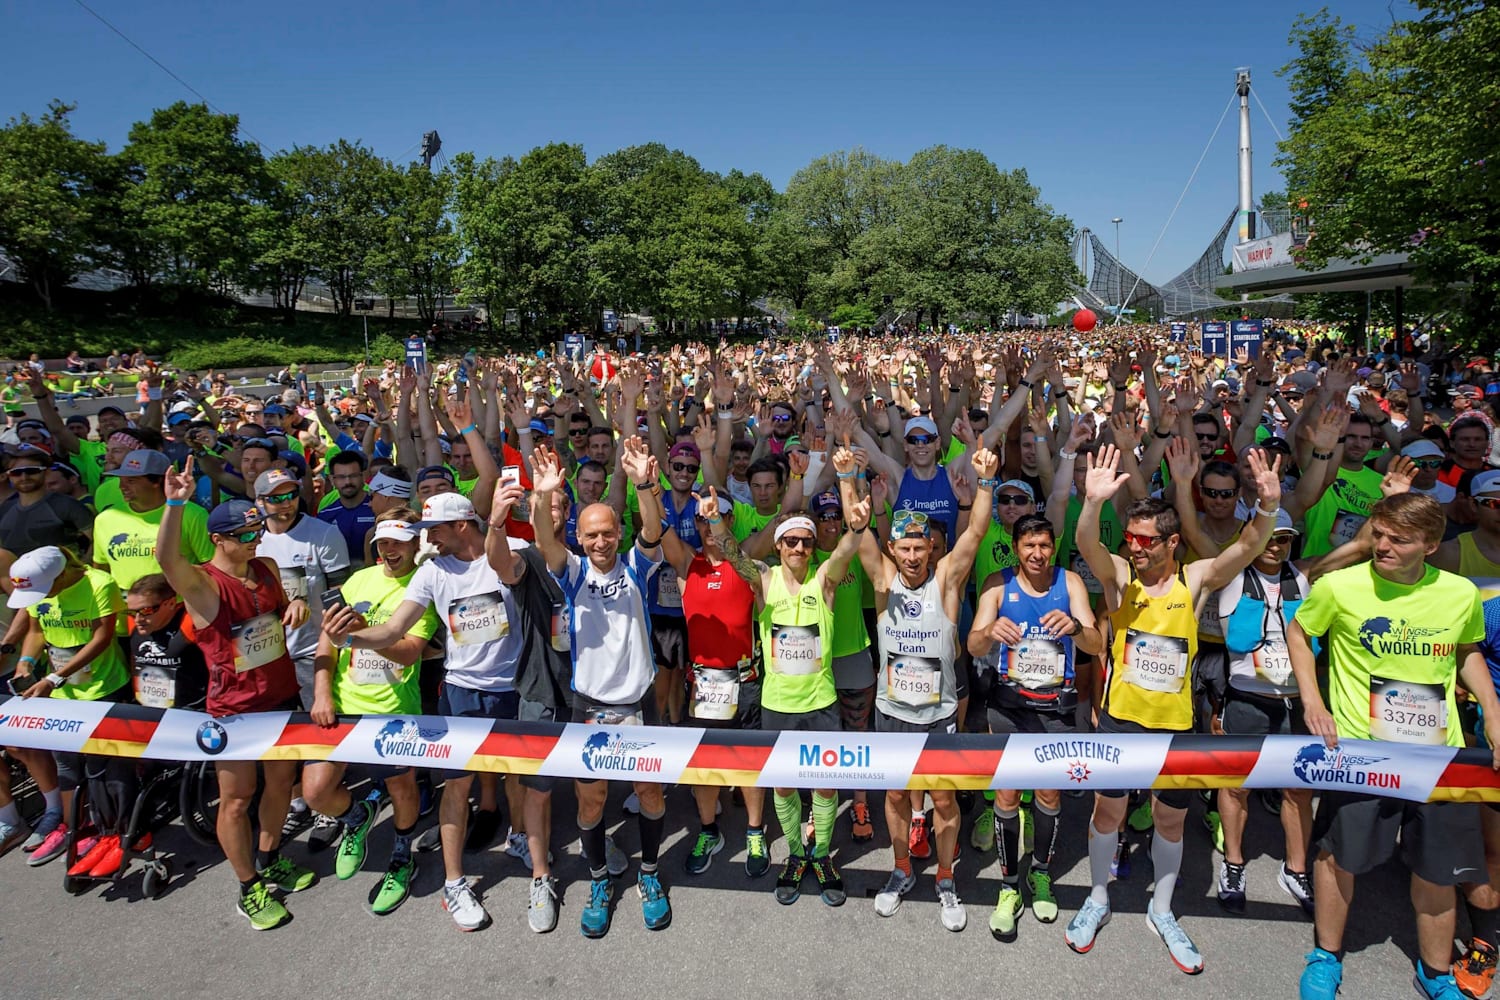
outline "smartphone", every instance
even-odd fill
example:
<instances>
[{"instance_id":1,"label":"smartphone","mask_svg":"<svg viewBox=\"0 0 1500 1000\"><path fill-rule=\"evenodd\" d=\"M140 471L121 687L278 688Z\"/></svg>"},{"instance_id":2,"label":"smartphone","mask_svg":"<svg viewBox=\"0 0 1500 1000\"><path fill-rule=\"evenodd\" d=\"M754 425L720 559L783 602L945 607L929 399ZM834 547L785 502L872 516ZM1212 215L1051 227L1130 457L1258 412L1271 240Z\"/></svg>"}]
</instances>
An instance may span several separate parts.
<instances>
[{"instance_id":1,"label":"smartphone","mask_svg":"<svg viewBox=\"0 0 1500 1000\"><path fill-rule=\"evenodd\" d=\"M504 485L521 485L521 470L519 466L509 465L501 468L500 482Z\"/></svg>"},{"instance_id":2,"label":"smartphone","mask_svg":"<svg viewBox=\"0 0 1500 1000\"><path fill-rule=\"evenodd\" d=\"M8 679L7 684L9 689L14 695L19 696L36 682L37 678L33 675L19 676L14 675Z\"/></svg>"},{"instance_id":3,"label":"smartphone","mask_svg":"<svg viewBox=\"0 0 1500 1000\"><path fill-rule=\"evenodd\" d=\"M332 588L323 592L320 596L320 600L325 613L335 610L336 608L348 604L339 588Z\"/></svg>"}]
</instances>

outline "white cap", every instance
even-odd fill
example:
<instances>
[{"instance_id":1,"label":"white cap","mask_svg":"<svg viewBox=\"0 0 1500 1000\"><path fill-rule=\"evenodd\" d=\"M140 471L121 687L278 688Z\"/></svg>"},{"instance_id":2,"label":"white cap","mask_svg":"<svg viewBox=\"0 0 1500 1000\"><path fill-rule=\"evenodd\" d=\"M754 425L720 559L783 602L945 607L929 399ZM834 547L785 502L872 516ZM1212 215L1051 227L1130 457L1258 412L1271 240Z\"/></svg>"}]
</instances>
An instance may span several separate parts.
<instances>
[{"instance_id":1,"label":"white cap","mask_svg":"<svg viewBox=\"0 0 1500 1000\"><path fill-rule=\"evenodd\" d=\"M1441 458L1445 457L1442 449L1432 440L1425 438L1420 438L1403 447L1401 451L1402 455L1409 458L1417 458L1432 457Z\"/></svg>"},{"instance_id":2,"label":"white cap","mask_svg":"<svg viewBox=\"0 0 1500 1000\"><path fill-rule=\"evenodd\" d=\"M1468 490L1470 496L1500 492L1500 470L1491 470L1482 471L1473 477Z\"/></svg>"},{"instance_id":3,"label":"white cap","mask_svg":"<svg viewBox=\"0 0 1500 1000\"><path fill-rule=\"evenodd\" d=\"M432 496L425 503L422 509L422 520L413 525L414 528L428 528L436 525L464 521L472 521L476 523L480 521L471 501L457 492L449 492Z\"/></svg>"},{"instance_id":4,"label":"white cap","mask_svg":"<svg viewBox=\"0 0 1500 1000\"><path fill-rule=\"evenodd\" d=\"M194 403L187 401L183 401L173 405L168 413L172 414L185 413L191 414L196 413L197 407Z\"/></svg>"},{"instance_id":5,"label":"white cap","mask_svg":"<svg viewBox=\"0 0 1500 1000\"><path fill-rule=\"evenodd\" d=\"M375 540L386 539L401 541L411 541L418 537L418 529L410 522L398 519L391 519L377 523L373 536Z\"/></svg>"},{"instance_id":6,"label":"white cap","mask_svg":"<svg viewBox=\"0 0 1500 1000\"><path fill-rule=\"evenodd\" d=\"M779 543L783 536L792 530L800 529L816 534L815 526L810 518L800 515L789 518L777 527L774 533L773 542Z\"/></svg>"},{"instance_id":7,"label":"white cap","mask_svg":"<svg viewBox=\"0 0 1500 1000\"><path fill-rule=\"evenodd\" d=\"M46 546L31 551L17 558L10 569L11 582L13 589L7 603L11 609L22 609L32 607L46 598L57 579L63 572L66 566L66 559L61 549L55 546Z\"/></svg>"},{"instance_id":8,"label":"white cap","mask_svg":"<svg viewBox=\"0 0 1500 1000\"><path fill-rule=\"evenodd\" d=\"M387 497L402 499L409 499L412 494L412 483L392 477L381 470L371 480L368 487L372 493Z\"/></svg>"},{"instance_id":9,"label":"white cap","mask_svg":"<svg viewBox=\"0 0 1500 1000\"><path fill-rule=\"evenodd\" d=\"M1272 534L1278 534L1291 533L1299 535L1302 533L1296 528L1290 513L1286 509L1278 507L1276 518L1276 522L1272 530Z\"/></svg>"},{"instance_id":10,"label":"white cap","mask_svg":"<svg viewBox=\"0 0 1500 1000\"><path fill-rule=\"evenodd\" d=\"M934 421L928 417L919 415L911 418L905 424L903 436L909 435L916 431L921 431L933 435L938 435L938 428Z\"/></svg>"}]
</instances>

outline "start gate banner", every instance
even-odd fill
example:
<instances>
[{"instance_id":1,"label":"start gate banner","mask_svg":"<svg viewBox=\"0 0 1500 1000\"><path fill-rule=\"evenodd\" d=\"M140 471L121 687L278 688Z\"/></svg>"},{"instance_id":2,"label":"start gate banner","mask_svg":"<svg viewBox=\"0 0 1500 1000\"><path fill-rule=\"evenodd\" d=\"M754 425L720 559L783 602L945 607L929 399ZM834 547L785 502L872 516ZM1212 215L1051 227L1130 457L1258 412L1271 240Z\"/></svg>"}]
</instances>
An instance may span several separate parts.
<instances>
[{"instance_id":1,"label":"start gate banner","mask_svg":"<svg viewBox=\"0 0 1500 1000\"><path fill-rule=\"evenodd\" d=\"M873 789L1100 789L1305 788L1366 793L1415 801L1500 802L1500 780L1489 751L1439 746L1347 740L1332 748L1315 737L1283 736L1260 737L1153 734L909 734L741 731L676 727L538 723L430 716L341 717L333 726L318 726L305 713L271 712L214 718L197 712L65 699L10 697L0 702L0 746L177 761L250 760L322 760L596 779L774 787Z\"/></svg>"}]
</instances>

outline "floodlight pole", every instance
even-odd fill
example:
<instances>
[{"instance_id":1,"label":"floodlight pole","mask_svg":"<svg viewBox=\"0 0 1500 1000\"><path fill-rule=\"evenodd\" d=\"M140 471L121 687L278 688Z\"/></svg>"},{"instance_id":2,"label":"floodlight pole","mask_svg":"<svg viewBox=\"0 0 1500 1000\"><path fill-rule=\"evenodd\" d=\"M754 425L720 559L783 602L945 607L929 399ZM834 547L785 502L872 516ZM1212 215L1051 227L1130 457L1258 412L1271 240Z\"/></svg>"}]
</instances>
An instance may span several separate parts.
<instances>
[{"instance_id":1,"label":"floodlight pole","mask_svg":"<svg viewBox=\"0 0 1500 1000\"><path fill-rule=\"evenodd\" d=\"M1252 153L1249 97L1251 84L1250 70L1247 66L1236 70L1236 91L1239 97L1239 131L1238 166L1240 241L1244 242L1256 238L1256 225L1252 178Z\"/></svg>"}]
</instances>

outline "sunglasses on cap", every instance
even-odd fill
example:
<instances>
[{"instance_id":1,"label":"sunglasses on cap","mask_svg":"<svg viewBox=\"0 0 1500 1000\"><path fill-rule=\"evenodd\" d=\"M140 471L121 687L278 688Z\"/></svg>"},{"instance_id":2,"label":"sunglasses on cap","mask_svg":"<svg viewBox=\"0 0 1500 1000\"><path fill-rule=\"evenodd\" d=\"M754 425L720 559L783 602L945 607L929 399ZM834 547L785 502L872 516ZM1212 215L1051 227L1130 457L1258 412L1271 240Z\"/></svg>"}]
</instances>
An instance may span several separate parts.
<instances>
[{"instance_id":1,"label":"sunglasses on cap","mask_svg":"<svg viewBox=\"0 0 1500 1000\"><path fill-rule=\"evenodd\" d=\"M1238 494L1239 490L1235 488L1218 489L1205 487L1200 487L1201 494L1208 498L1219 499L1223 500L1233 498Z\"/></svg>"},{"instance_id":2,"label":"sunglasses on cap","mask_svg":"<svg viewBox=\"0 0 1500 1000\"><path fill-rule=\"evenodd\" d=\"M280 451L280 446L268 437L263 437L240 438L242 446L260 446L275 451Z\"/></svg>"},{"instance_id":3,"label":"sunglasses on cap","mask_svg":"<svg viewBox=\"0 0 1500 1000\"><path fill-rule=\"evenodd\" d=\"M936 436L932 435L919 433L905 436L905 443L916 446L929 445L937 440Z\"/></svg>"},{"instance_id":4,"label":"sunglasses on cap","mask_svg":"<svg viewBox=\"0 0 1500 1000\"><path fill-rule=\"evenodd\" d=\"M831 509L821 513L816 516L816 520L820 522L842 522L843 516L839 510Z\"/></svg>"},{"instance_id":5,"label":"sunglasses on cap","mask_svg":"<svg viewBox=\"0 0 1500 1000\"><path fill-rule=\"evenodd\" d=\"M696 474L699 470L701 466L672 461L670 465L671 470L680 473L691 473Z\"/></svg>"},{"instance_id":6,"label":"sunglasses on cap","mask_svg":"<svg viewBox=\"0 0 1500 1000\"><path fill-rule=\"evenodd\" d=\"M1142 549L1149 549L1164 541L1164 535L1145 535L1127 531L1123 531L1123 538L1126 543Z\"/></svg>"}]
</instances>

